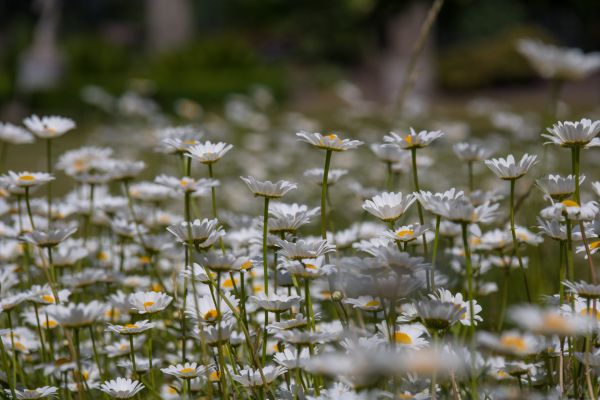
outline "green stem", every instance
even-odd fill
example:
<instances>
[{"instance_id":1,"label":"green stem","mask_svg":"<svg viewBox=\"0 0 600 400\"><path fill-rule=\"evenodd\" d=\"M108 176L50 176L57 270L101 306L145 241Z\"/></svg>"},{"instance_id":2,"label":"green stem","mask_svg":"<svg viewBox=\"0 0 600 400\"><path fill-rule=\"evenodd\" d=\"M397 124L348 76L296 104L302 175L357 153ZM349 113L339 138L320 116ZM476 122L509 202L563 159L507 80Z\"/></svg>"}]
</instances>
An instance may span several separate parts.
<instances>
[{"instance_id":1,"label":"green stem","mask_svg":"<svg viewBox=\"0 0 600 400\"><path fill-rule=\"evenodd\" d=\"M11 352L12 374L12 379L10 383L10 388L12 396L13 394L13 399L16 399L15 389L17 384L16 375L17 371L16 356L16 351L14 339L14 334L11 313L10 309L7 312L8 323L10 332L11 340L11 345L12 349Z\"/></svg>"},{"instance_id":2,"label":"green stem","mask_svg":"<svg viewBox=\"0 0 600 400\"><path fill-rule=\"evenodd\" d=\"M470 323L469 330L471 335L470 342L470 347L474 352L475 338L474 309L473 278L472 264L468 238L468 223L462 223L462 234L465 256L465 260L467 276L469 311ZM472 399L478 399L477 388L477 384L475 362L475 357L471 357L471 392Z\"/></svg>"},{"instance_id":3,"label":"green stem","mask_svg":"<svg viewBox=\"0 0 600 400\"><path fill-rule=\"evenodd\" d=\"M324 165L321 195L321 233L322 239L327 239L327 196L328 176L332 154L332 150L327 150L326 152L325 165Z\"/></svg>"},{"instance_id":4,"label":"green stem","mask_svg":"<svg viewBox=\"0 0 600 400\"><path fill-rule=\"evenodd\" d=\"M473 193L474 189L474 184L473 167L473 163L472 161L468 161L467 165L468 167L469 187L469 192L472 193Z\"/></svg>"},{"instance_id":5,"label":"green stem","mask_svg":"<svg viewBox=\"0 0 600 400\"><path fill-rule=\"evenodd\" d=\"M419 182L418 178L417 155L417 149L414 147L410 149L411 151L412 167L413 183L415 192L419 192L420 190ZM417 208L419 219L420 225L424 225L424 220L422 207L420 202L417 201ZM422 237L423 242L424 252L424 256L427 257L428 252L427 245L426 236L424 233ZM431 290L430 283L428 279L427 285L429 290Z\"/></svg>"},{"instance_id":6,"label":"green stem","mask_svg":"<svg viewBox=\"0 0 600 400\"><path fill-rule=\"evenodd\" d=\"M268 227L269 205L269 197L265 197L264 200L263 226L263 261L264 283L264 291L265 295L268 295L268 260L267 249Z\"/></svg>"},{"instance_id":7,"label":"green stem","mask_svg":"<svg viewBox=\"0 0 600 400\"><path fill-rule=\"evenodd\" d=\"M441 222L441 215L436 215L435 235L433 247L432 261L431 280L431 290L435 292L435 272L439 240L439 234Z\"/></svg>"},{"instance_id":8,"label":"green stem","mask_svg":"<svg viewBox=\"0 0 600 400\"><path fill-rule=\"evenodd\" d=\"M575 200L579 206L580 204L580 147L575 145L572 149L572 173L575 179Z\"/></svg>"},{"instance_id":9,"label":"green stem","mask_svg":"<svg viewBox=\"0 0 600 400\"><path fill-rule=\"evenodd\" d=\"M52 183L51 181L47 183L47 208L48 230L52 229L51 228L52 215L51 211L52 207ZM47 138L46 143L46 150L47 170L48 174L52 174L52 140Z\"/></svg>"},{"instance_id":10,"label":"green stem","mask_svg":"<svg viewBox=\"0 0 600 400\"><path fill-rule=\"evenodd\" d=\"M524 283L525 288L528 301L530 303L532 302L526 272L523 263L522 259L518 251L518 247L519 243L516 235L515 222L515 207L514 203L515 191L515 185L516 179L510 179L510 216L511 230L513 245L513 256L516 256L519 264L520 269L523 275Z\"/></svg>"},{"instance_id":11,"label":"green stem","mask_svg":"<svg viewBox=\"0 0 600 400\"><path fill-rule=\"evenodd\" d=\"M130 355L132 364L133 374L133 378L135 378L138 376L136 362L135 357L135 353L133 339L133 335L128 335L130 346Z\"/></svg>"}]
</instances>

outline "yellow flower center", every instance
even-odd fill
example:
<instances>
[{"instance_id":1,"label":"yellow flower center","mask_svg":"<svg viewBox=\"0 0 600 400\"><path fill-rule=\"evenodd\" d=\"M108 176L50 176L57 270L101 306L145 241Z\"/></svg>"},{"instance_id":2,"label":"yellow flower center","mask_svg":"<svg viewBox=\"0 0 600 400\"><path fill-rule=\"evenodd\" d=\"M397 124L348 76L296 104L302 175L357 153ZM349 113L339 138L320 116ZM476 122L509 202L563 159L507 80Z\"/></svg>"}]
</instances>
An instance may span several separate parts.
<instances>
[{"instance_id":1,"label":"yellow flower center","mask_svg":"<svg viewBox=\"0 0 600 400\"><path fill-rule=\"evenodd\" d=\"M500 339L500 343L504 346L518 350L525 350L527 347L525 342L523 338L519 336L513 335L509 335L505 336Z\"/></svg>"},{"instance_id":2,"label":"yellow flower center","mask_svg":"<svg viewBox=\"0 0 600 400\"><path fill-rule=\"evenodd\" d=\"M234 287L235 280L233 280L230 278L229 278L225 280L222 285L223 288L227 288L230 289Z\"/></svg>"},{"instance_id":3,"label":"yellow flower center","mask_svg":"<svg viewBox=\"0 0 600 400\"><path fill-rule=\"evenodd\" d=\"M151 291L156 292L161 292L163 288L162 287L159 283L155 282L156 283L153 283L151 287Z\"/></svg>"},{"instance_id":4,"label":"yellow flower center","mask_svg":"<svg viewBox=\"0 0 600 400\"><path fill-rule=\"evenodd\" d=\"M143 305L144 309L148 309L147 308L152 306L156 303L153 301L146 301L148 302L144 302Z\"/></svg>"},{"instance_id":5,"label":"yellow flower center","mask_svg":"<svg viewBox=\"0 0 600 400\"><path fill-rule=\"evenodd\" d=\"M580 315L584 316L588 316L591 317L595 315L596 319L599 320L600 320L600 313L592 308L587 308L580 311Z\"/></svg>"},{"instance_id":6,"label":"yellow flower center","mask_svg":"<svg viewBox=\"0 0 600 400\"><path fill-rule=\"evenodd\" d=\"M133 329L138 328L137 324L133 323L135 324L128 324L124 325L124 328L129 329Z\"/></svg>"},{"instance_id":7,"label":"yellow flower center","mask_svg":"<svg viewBox=\"0 0 600 400\"><path fill-rule=\"evenodd\" d=\"M367 307L379 307L380 303L378 300L371 300L364 305Z\"/></svg>"},{"instance_id":8,"label":"yellow flower center","mask_svg":"<svg viewBox=\"0 0 600 400\"><path fill-rule=\"evenodd\" d=\"M564 317L561 316L557 314L549 314L544 317L544 325L549 328L551 329L555 329L562 330L568 327L568 324Z\"/></svg>"},{"instance_id":9,"label":"yellow flower center","mask_svg":"<svg viewBox=\"0 0 600 400\"><path fill-rule=\"evenodd\" d=\"M205 320L212 320L216 319L219 314L218 313L216 309L210 309L212 310L207 311L203 316Z\"/></svg>"},{"instance_id":10,"label":"yellow flower center","mask_svg":"<svg viewBox=\"0 0 600 400\"><path fill-rule=\"evenodd\" d=\"M413 142L412 136L410 135L406 135L408 136L405 136L404 140L409 144L412 144Z\"/></svg>"},{"instance_id":11,"label":"yellow flower center","mask_svg":"<svg viewBox=\"0 0 600 400\"><path fill-rule=\"evenodd\" d=\"M186 368L184 368L180 370L180 373L185 374L192 373L196 371L194 368L188 367Z\"/></svg>"},{"instance_id":12,"label":"yellow flower center","mask_svg":"<svg viewBox=\"0 0 600 400\"><path fill-rule=\"evenodd\" d=\"M111 319L115 318L115 319L119 317L121 313L118 309L114 308L111 308L104 313L105 318Z\"/></svg>"},{"instance_id":13,"label":"yellow flower center","mask_svg":"<svg viewBox=\"0 0 600 400\"><path fill-rule=\"evenodd\" d=\"M83 379L87 381L89 377L89 373L88 371L85 371L82 373L82 377L85 378Z\"/></svg>"},{"instance_id":14,"label":"yellow flower center","mask_svg":"<svg viewBox=\"0 0 600 400\"><path fill-rule=\"evenodd\" d=\"M220 375L218 371L212 371L209 375L209 380L213 382L221 380L220 379Z\"/></svg>"},{"instance_id":15,"label":"yellow flower center","mask_svg":"<svg viewBox=\"0 0 600 400\"><path fill-rule=\"evenodd\" d=\"M172 395L178 394L178 393L177 389L171 386L168 386L166 390L167 390L168 394L174 394Z\"/></svg>"},{"instance_id":16,"label":"yellow flower center","mask_svg":"<svg viewBox=\"0 0 600 400\"><path fill-rule=\"evenodd\" d=\"M401 332L396 332L394 337L396 343L406 344L409 345L413 343L411 338L408 334Z\"/></svg>"},{"instance_id":17,"label":"yellow flower center","mask_svg":"<svg viewBox=\"0 0 600 400\"><path fill-rule=\"evenodd\" d=\"M249 260L248 260L242 264L240 268L243 270L246 270L252 267L252 262Z\"/></svg>"},{"instance_id":18,"label":"yellow flower center","mask_svg":"<svg viewBox=\"0 0 600 400\"><path fill-rule=\"evenodd\" d=\"M600 248L600 240L596 241L595 241L589 244L590 249L593 249Z\"/></svg>"},{"instance_id":19,"label":"yellow flower center","mask_svg":"<svg viewBox=\"0 0 600 400\"><path fill-rule=\"evenodd\" d=\"M579 204L576 202L572 200L565 200L560 203L567 207L579 207Z\"/></svg>"},{"instance_id":20,"label":"yellow flower center","mask_svg":"<svg viewBox=\"0 0 600 400\"><path fill-rule=\"evenodd\" d=\"M339 137L335 134L331 134L324 136L330 140L334 140L338 138Z\"/></svg>"},{"instance_id":21,"label":"yellow flower center","mask_svg":"<svg viewBox=\"0 0 600 400\"><path fill-rule=\"evenodd\" d=\"M17 349L23 351L27 350L26 346L24 345L20 342L15 342L14 344L16 348Z\"/></svg>"},{"instance_id":22,"label":"yellow flower center","mask_svg":"<svg viewBox=\"0 0 600 400\"><path fill-rule=\"evenodd\" d=\"M199 143L195 140L186 140L182 142L184 143L183 144L189 145L193 145Z\"/></svg>"},{"instance_id":23,"label":"yellow flower center","mask_svg":"<svg viewBox=\"0 0 600 400\"><path fill-rule=\"evenodd\" d=\"M36 178L32 175L23 175L18 178L21 181L34 181L35 179Z\"/></svg>"},{"instance_id":24,"label":"yellow flower center","mask_svg":"<svg viewBox=\"0 0 600 400\"><path fill-rule=\"evenodd\" d=\"M107 261L109 258L108 253L104 251L101 251L97 253L96 258L100 261Z\"/></svg>"},{"instance_id":25,"label":"yellow flower center","mask_svg":"<svg viewBox=\"0 0 600 400\"><path fill-rule=\"evenodd\" d=\"M55 303L55 299L54 299L53 295L51 295L45 294L47 295L42 295L41 298L44 302L50 303L54 304Z\"/></svg>"},{"instance_id":26,"label":"yellow flower center","mask_svg":"<svg viewBox=\"0 0 600 400\"><path fill-rule=\"evenodd\" d=\"M401 238L402 238L406 236L410 236L414 234L414 231L410 229L405 229L396 233L396 237L397 236Z\"/></svg>"},{"instance_id":27,"label":"yellow flower center","mask_svg":"<svg viewBox=\"0 0 600 400\"><path fill-rule=\"evenodd\" d=\"M47 328L53 328L57 326L57 322L53 320L49 320L45 322L46 329Z\"/></svg>"},{"instance_id":28,"label":"yellow flower center","mask_svg":"<svg viewBox=\"0 0 600 400\"><path fill-rule=\"evenodd\" d=\"M128 349L130 347L126 344L122 344L119 346L119 350L122 351L124 351Z\"/></svg>"},{"instance_id":29,"label":"yellow flower center","mask_svg":"<svg viewBox=\"0 0 600 400\"><path fill-rule=\"evenodd\" d=\"M149 264L151 261L150 257L146 256L140 256L139 259L140 262L144 264Z\"/></svg>"},{"instance_id":30,"label":"yellow flower center","mask_svg":"<svg viewBox=\"0 0 600 400\"><path fill-rule=\"evenodd\" d=\"M180 185L184 187L186 187L190 184L190 180L186 179L181 179L180 181Z\"/></svg>"},{"instance_id":31,"label":"yellow flower center","mask_svg":"<svg viewBox=\"0 0 600 400\"><path fill-rule=\"evenodd\" d=\"M317 267L315 265L311 264L305 264L306 269L317 270Z\"/></svg>"}]
</instances>

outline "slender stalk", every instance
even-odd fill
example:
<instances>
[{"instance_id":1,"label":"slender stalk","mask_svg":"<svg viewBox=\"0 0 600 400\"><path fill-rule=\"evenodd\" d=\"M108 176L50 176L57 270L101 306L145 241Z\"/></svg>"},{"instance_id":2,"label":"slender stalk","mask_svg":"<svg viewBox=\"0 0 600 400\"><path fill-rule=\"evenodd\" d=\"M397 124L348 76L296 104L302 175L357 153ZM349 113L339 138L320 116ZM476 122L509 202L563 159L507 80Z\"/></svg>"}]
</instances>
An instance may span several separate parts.
<instances>
[{"instance_id":1,"label":"slender stalk","mask_svg":"<svg viewBox=\"0 0 600 400\"><path fill-rule=\"evenodd\" d=\"M572 149L572 173L575 179L575 200L579 206L580 204L580 164L580 147L575 145Z\"/></svg>"},{"instance_id":2,"label":"slender stalk","mask_svg":"<svg viewBox=\"0 0 600 400\"><path fill-rule=\"evenodd\" d=\"M596 285L597 281L595 269L593 261L592 256L585 231L585 227L583 222L581 219L579 222L580 229L585 250L591 279L593 284Z\"/></svg>"},{"instance_id":3,"label":"slender stalk","mask_svg":"<svg viewBox=\"0 0 600 400\"><path fill-rule=\"evenodd\" d=\"M498 322L498 326L497 330L500 332L502 329L507 303L508 286L509 282L510 266L510 260L507 266L506 264L503 278L503 282L501 302L500 304L501 306Z\"/></svg>"},{"instance_id":4,"label":"slender stalk","mask_svg":"<svg viewBox=\"0 0 600 400\"><path fill-rule=\"evenodd\" d=\"M269 197L265 197L264 200L263 226L263 255L264 291L265 295L268 295L268 258L267 249L268 227L269 205Z\"/></svg>"},{"instance_id":5,"label":"slender stalk","mask_svg":"<svg viewBox=\"0 0 600 400\"><path fill-rule=\"evenodd\" d=\"M468 238L468 223L462 223L462 234L465 256L465 260L467 276L469 311L470 323L469 330L471 335L470 340L471 346L472 351L475 343L475 330L474 317L473 313L474 309L473 277L472 264ZM472 399L478 399L477 388L477 384L475 362L475 357L471 357L471 376L470 380L471 386L471 393Z\"/></svg>"},{"instance_id":6,"label":"slender stalk","mask_svg":"<svg viewBox=\"0 0 600 400\"><path fill-rule=\"evenodd\" d=\"M532 302L526 272L523 263L522 259L519 253L518 248L519 243L516 235L515 222L515 208L514 201L515 189L515 185L516 179L510 179L510 218L511 230L513 245L513 256L516 256L523 276L524 284L528 301L530 303Z\"/></svg>"},{"instance_id":7,"label":"slender stalk","mask_svg":"<svg viewBox=\"0 0 600 400\"><path fill-rule=\"evenodd\" d=\"M134 378L138 376L136 363L135 356L134 346L133 339L133 335L128 335L130 346L130 356L132 364L133 375L133 379Z\"/></svg>"},{"instance_id":8,"label":"slender stalk","mask_svg":"<svg viewBox=\"0 0 600 400\"><path fill-rule=\"evenodd\" d=\"M468 167L469 187L469 191L471 194L474 190L474 184L473 165L473 161L468 161L467 165Z\"/></svg>"},{"instance_id":9,"label":"slender stalk","mask_svg":"<svg viewBox=\"0 0 600 400\"><path fill-rule=\"evenodd\" d=\"M324 165L321 195L321 233L322 239L327 239L327 196L328 176L332 153L331 149L326 151L325 165Z\"/></svg>"},{"instance_id":10,"label":"slender stalk","mask_svg":"<svg viewBox=\"0 0 600 400\"><path fill-rule=\"evenodd\" d=\"M439 234L441 222L441 216L436 214L435 235L432 253L432 258L431 281L431 291L435 291L436 288L435 283L435 273L437 256L438 250L439 238Z\"/></svg>"},{"instance_id":11,"label":"slender stalk","mask_svg":"<svg viewBox=\"0 0 600 400\"><path fill-rule=\"evenodd\" d=\"M413 182L415 192L419 192L420 190L419 182L418 178L417 161L417 149L413 147L411 149L412 168ZM420 202L417 201L417 209L419 218L419 222L422 226L424 223L423 210ZM424 233L422 237L424 252L424 256L427 257L428 251L426 237ZM428 290L431 290L430 279L427 280ZM430 274L427 272L428 278Z\"/></svg>"},{"instance_id":12,"label":"slender stalk","mask_svg":"<svg viewBox=\"0 0 600 400\"><path fill-rule=\"evenodd\" d=\"M11 314L11 310L8 310L7 313L8 323L10 332L11 346L11 352L12 374L12 378L9 383L12 396L13 399L16 399L17 397L15 393L15 389L17 384L16 375L17 371L16 356L16 351L14 339L14 334Z\"/></svg>"},{"instance_id":13,"label":"slender stalk","mask_svg":"<svg viewBox=\"0 0 600 400\"><path fill-rule=\"evenodd\" d=\"M99 372L103 380L107 379L106 378L104 373L101 367L99 359L99 355L97 349L94 331L92 325L90 325L89 328L90 337L91 337L93 353L95 362Z\"/></svg>"},{"instance_id":14,"label":"slender stalk","mask_svg":"<svg viewBox=\"0 0 600 400\"><path fill-rule=\"evenodd\" d=\"M392 162L388 161L386 163L387 172L386 177L386 184L385 184L387 192L391 192L393 187L393 169Z\"/></svg>"},{"instance_id":15,"label":"slender stalk","mask_svg":"<svg viewBox=\"0 0 600 400\"><path fill-rule=\"evenodd\" d=\"M50 230L52 225L52 183L51 181L47 183L47 208L48 230ZM49 137L46 141L46 150L47 172L52 175L52 141Z\"/></svg>"}]
</instances>

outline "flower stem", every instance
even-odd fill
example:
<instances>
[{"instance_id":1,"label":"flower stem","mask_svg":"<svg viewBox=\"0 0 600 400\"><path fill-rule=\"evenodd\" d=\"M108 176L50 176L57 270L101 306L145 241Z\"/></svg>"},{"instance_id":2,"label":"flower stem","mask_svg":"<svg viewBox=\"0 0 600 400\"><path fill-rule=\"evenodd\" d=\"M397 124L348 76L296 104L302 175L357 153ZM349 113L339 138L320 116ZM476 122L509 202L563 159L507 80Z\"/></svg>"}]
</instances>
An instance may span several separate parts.
<instances>
[{"instance_id":1,"label":"flower stem","mask_svg":"<svg viewBox=\"0 0 600 400\"><path fill-rule=\"evenodd\" d=\"M439 240L439 234L441 222L441 216L437 215L436 216L435 235L432 253L432 258L431 281L431 290L435 292L435 272L437 256Z\"/></svg>"},{"instance_id":2,"label":"flower stem","mask_svg":"<svg viewBox=\"0 0 600 400\"><path fill-rule=\"evenodd\" d=\"M575 183L575 200L579 206L580 204L580 147L575 145L572 149L572 174L574 175Z\"/></svg>"},{"instance_id":3,"label":"flower stem","mask_svg":"<svg viewBox=\"0 0 600 400\"><path fill-rule=\"evenodd\" d=\"M51 210L52 208L52 183L51 181L47 183L47 208L48 230L52 229L51 228L52 214ZM46 143L46 150L47 172L52 175L52 140L47 138Z\"/></svg>"},{"instance_id":4,"label":"flower stem","mask_svg":"<svg viewBox=\"0 0 600 400\"><path fill-rule=\"evenodd\" d=\"M269 197L265 197L264 200L263 226L263 262L264 284L264 291L265 295L268 295L268 262L267 249L268 227L269 203Z\"/></svg>"},{"instance_id":5,"label":"flower stem","mask_svg":"<svg viewBox=\"0 0 600 400\"><path fill-rule=\"evenodd\" d=\"M465 260L467 277L469 310L470 323L469 330L471 335L470 339L472 354L474 354L473 349L475 341L474 307L473 278L472 264L468 238L468 223L462 223L462 234L465 256ZM478 399L477 388L477 384L475 362L475 357L471 356L471 376L470 380L471 386L471 399Z\"/></svg>"},{"instance_id":6,"label":"flower stem","mask_svg":"<svg viewBox=\"0 0 600 400\"><path fill-rule=\"evenodd\" d=\"M128 335L129 339L130 347L130 355L132 364L133 374L133 378L137 377L138 376L136 364L134 349L133 336L134 335Z\"/></svg>"},{"instance_id":7,"label":"flower stem","mask_svg":"<svg viewBox=\"0 0 600 400\"><path fill-rule=\"evenodd\" d=\"M516 179L510 179L510 216L511 230L513 245L513 256L516 256L522 273L523 274L524 284L528 301L531 304L531 297L526 272L523 263L522 259L518 251L518 247L519 243L516 235L515 222L515 204L514 206L515 185Z\"/></svg>"},{"instance_id":8,"label":"flower stem","mask_svg":"<svg viewBox=\"0 0 600 400\"><path fill-rule=\"evenodd\" d=\"M322 187L321 196L321 233L322 239L327 239L327 194L328 176L332 154L332 150L327 150L326 153L325 163L323 173Z\"/></svg>"}]
</instances>

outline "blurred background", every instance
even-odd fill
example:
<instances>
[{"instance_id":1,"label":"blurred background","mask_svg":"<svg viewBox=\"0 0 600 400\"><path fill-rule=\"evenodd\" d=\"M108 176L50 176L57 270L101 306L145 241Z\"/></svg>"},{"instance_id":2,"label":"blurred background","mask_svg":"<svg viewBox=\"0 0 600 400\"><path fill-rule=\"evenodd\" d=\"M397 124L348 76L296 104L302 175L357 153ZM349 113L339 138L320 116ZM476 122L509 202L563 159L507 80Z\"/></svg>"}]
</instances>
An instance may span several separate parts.
<instances>
[{"instance_id":1,"label":"blurred background","mask_svg":"<svg viewBox=\"0 0 600 400\"><path fill-rule=\"evenodd\" d=\"M255 93L271 96L282 104L304 111L328 112L341 100L359 100L385 106L397 101L409 57L432 1L368 0L197 0L21 0L0 2L0 120L17 121L31 113L60 113L75 117L88 112L109 111L111 102L118 101L123 108L156 107L177 118L198 121L207 110L222 108L224 101L234 93ZM530 108L542 107L549 89L515 49L516 39L524 37L539 38L547 42L592 51L600 48L600 0L445 0L417 66L418 78L411 97L433 105L458 106L475 97L489 97ZM583 82L569 84L562 95L571 107L587 107L600 101L600 81L597 74Z\"/></svg>"}]
</instances>

